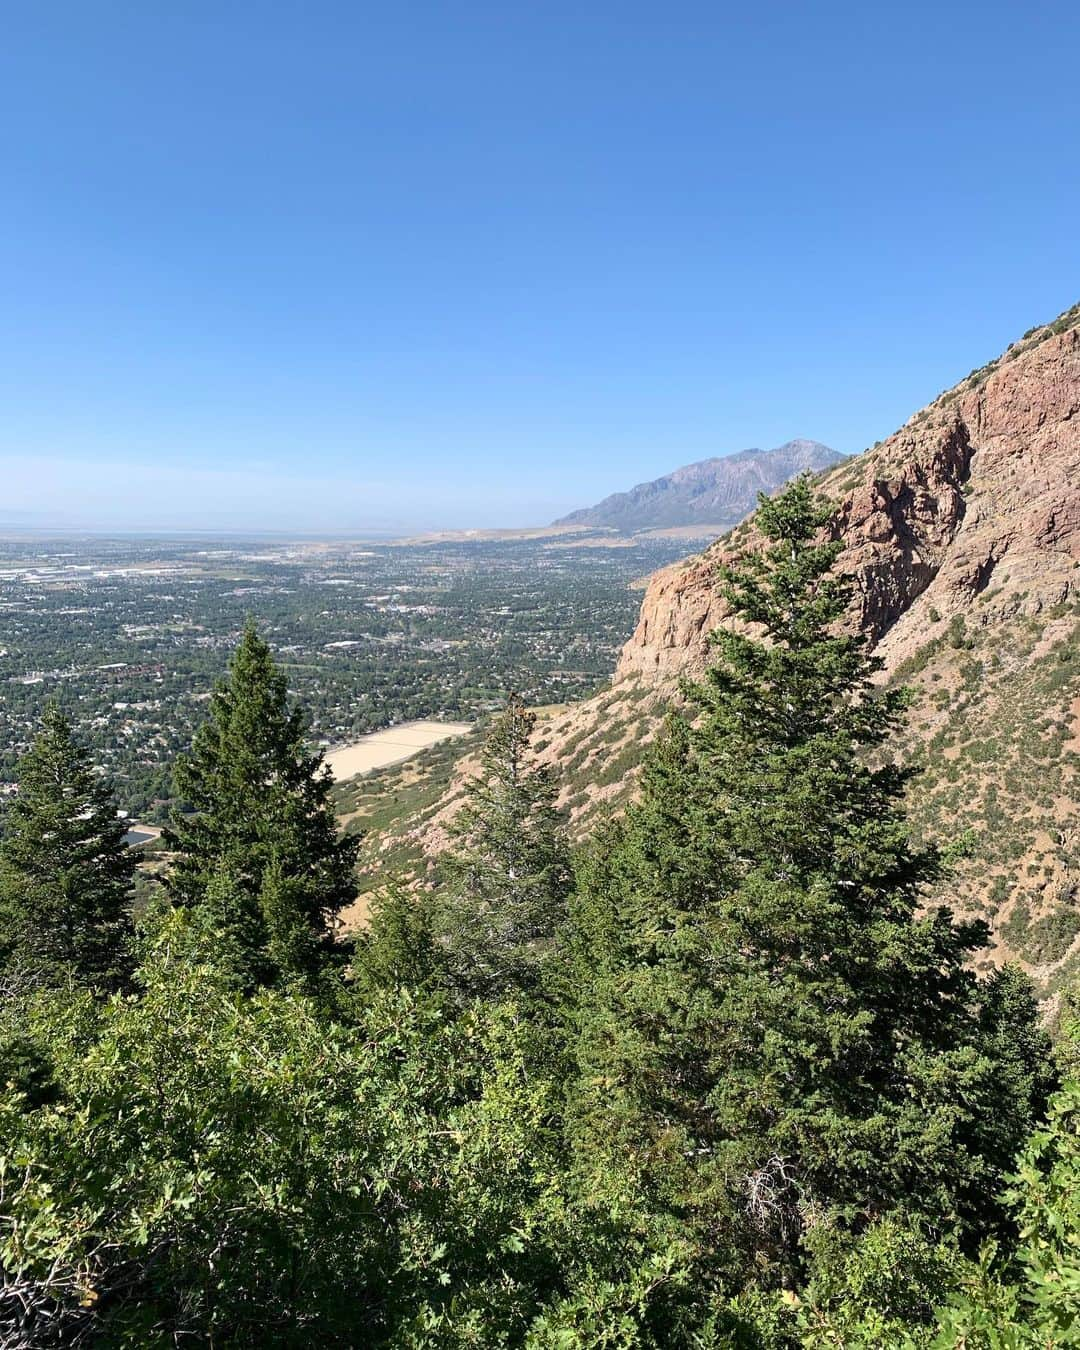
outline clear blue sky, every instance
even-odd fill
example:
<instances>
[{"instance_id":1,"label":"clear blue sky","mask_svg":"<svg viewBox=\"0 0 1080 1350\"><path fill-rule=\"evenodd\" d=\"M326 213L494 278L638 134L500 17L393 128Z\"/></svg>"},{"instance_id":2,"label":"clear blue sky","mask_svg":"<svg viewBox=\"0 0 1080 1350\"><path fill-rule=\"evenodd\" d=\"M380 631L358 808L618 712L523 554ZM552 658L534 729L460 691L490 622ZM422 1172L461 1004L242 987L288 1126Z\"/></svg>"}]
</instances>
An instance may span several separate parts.
<instances>
[{"instance_id":1,"label":"clear blue sky","mask_svg":"<svg viewBox=\"0 0 1080 1350\"><path fill-rule=\"evenodd\" d=\"M334 3L42 2L6 6L0 61L0 518L23 512L99 524L310 528L536 522L694 459L803 435L856 452L1025 330L1080 299L1080 12L1076 0L908 3L613 3Z\"/></svg>"}]
</instances>

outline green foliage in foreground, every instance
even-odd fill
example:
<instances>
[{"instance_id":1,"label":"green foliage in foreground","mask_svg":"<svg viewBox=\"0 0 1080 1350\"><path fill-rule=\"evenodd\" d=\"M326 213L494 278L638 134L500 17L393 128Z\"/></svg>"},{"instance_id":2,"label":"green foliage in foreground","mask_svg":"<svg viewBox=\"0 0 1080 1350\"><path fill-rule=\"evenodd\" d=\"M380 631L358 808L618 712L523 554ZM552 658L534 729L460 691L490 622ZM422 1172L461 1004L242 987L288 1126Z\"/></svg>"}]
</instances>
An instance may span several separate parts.
<instances>
[{"instance_id":1,"label":"green foliage in foreground","mask_svg":"<svg viewBox=\"0 0 1080 1350\"><path fill-rule=\"evenodd\" d=\"M87 751L73 740L70 725L54 705L45 710L41 731L19 765L20 790L6 812L0 844L0 963L10 983L69 982L105 989L117 987L129 969L131 928L129 905L135 859L125 843L126 824L119 818L111 787L95 773Z\"/></svg>"},{"instance_id":2,"label":"green foliage in foreground","mask_svg":"<svg viewBox=\"0 0 1080 1350\"><path fill-rule=\"evenodd\" d=\"M941 1315L941 1331L936 1346L987 1347L991 1350L1011 1350L1015 1347L1080 1346L1080 1083L1072 1079L1053 1099L1046 1128L1037 1129L1020 1159L1018 1172L1007 1197L1015 1209L1020 1242L1012 1253L988 1247L976 1273L968 1278L962 1293L953 1296Z\"/></svg>"},{"instance_id":3,"label":"green foliage in foreground","mask_svg":"<svg viewBox=\"0 0 1080 1350\"><path fill-rule=\"evenodd\" d=\"M138 996L98 1003L39 993L27 1023L52 1049L55 1089L45 1100L28 1101L11 1090L0 1105L0 1198L6 1221L0 1241L0 1343L35 1345L169 1346L187 1341L225 1345L632 1347L983 1347L1074 1346L1080 1322L1080 1085L1064 1088L1025 1153L1008 1197L1021 1236L1014 1253L1003 1245L974 1261L924 1221L894 1212L855 1236L827 1223L804 1237L805 1275L798 1289L711 1294L700 1286L700 1256L677 1230L649 1221L620 1168L610 1173L602 1207L569 1184L559 1122L559 1082L541 1039L510 1003L446 1018L403 988L326 1017L324 1006L301 993L266 990L244 997L219 972L213 950L193 949L190 914L168 915L147 943Z\"/></svg>"},{"instance_id":4,"label":"green foliage in foreground","mask_svg":"<svg viewBox=\"0 0 1080 1350\"><path fill-rule=\"evenodd\" d=\"M155 936L141 973L142 995L106 1005L41 1003L32 1023L52 1047L61 1100L29 1112L11 1095L2 1113L3 1209L10 1217L1 1256L38 1313L29 1330L45 1338L55 1322L66 1339L90 1323L108 1345L149 1346L191 1337L219 1344L421 1344L452 1324L460 1343L484 1344L486 1327L523 1328L554 1279L566 1240L553 1190L549 1085L528 1073L528 1037L507 1008L448 1024L418 1008L406 991L366 1008L355 1022L328 1021L305 996L268 991L246 998L219 977L211 951L194 960L183 914L173 914Z\"/></svg>"},{"instance_id":5,"label":"green foliage in foreground","mask_svg":"<svg viewBox=\"0 0 1080 1350\"><path fill-rule=\"evenodd\" d=\"M760 511L772 552L726 576L730 600L771 638L727 633L704 683L689 691L700 715L674 721L647 759L642 803L592 843L571 896L550 782L529 769L523 709L496 724L449 888L419 897L386 889L351 973L324 959L325 917L345 885L317 774L269 657L250 633L187 770L194 816L178 823L177 905L146 914L131 980L108 998L68 951L65 978L4 989L0 1031L0 1345L45 1347L290 1346L558 1350L794 1350L801 1347L1003 1350L1080 1345L1080 1087L1073 1072L1058 1092L1029 984L1015 969L979 983L963 963L979 933L919 908L923 884L943 863L909 844L896 771L873 758L903 712L896 695L875 696L866 653L831 627L844 597L820 506L801 483ZM470 933L483 947L482 989L461 978ZM1073 1029L1059 1059L1071 1071L1080 1060Z\"/></svg>"}]
</instances>

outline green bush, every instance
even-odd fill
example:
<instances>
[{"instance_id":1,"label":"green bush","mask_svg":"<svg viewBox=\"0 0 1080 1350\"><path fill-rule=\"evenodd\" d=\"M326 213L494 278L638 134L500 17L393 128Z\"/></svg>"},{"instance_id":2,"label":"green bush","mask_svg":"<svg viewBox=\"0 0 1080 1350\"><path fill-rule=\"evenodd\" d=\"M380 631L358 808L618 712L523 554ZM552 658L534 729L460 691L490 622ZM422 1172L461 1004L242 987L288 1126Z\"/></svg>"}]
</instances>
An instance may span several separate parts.
<instances>
[{"instance_id":1,"label":"green bush","mask_svg":"<svg viewBox=\"0 0 1080 1350\"><path fill-rule=\"evenodd\" d=\"M190 927L175 915L165 923L143 972L144 994L97 1007L87 998L41 1005L35 1019L53 1047L60 1100L27 1113L10 1093L0 1105L0 1173L5 1221L0 1247L9 1293L0 1293L0 1341L11 1345L14 1325L36 1345L53 1325L111 1346L146 1347L186 1341L231 1345L355 1345L359 1327L366 1343L432 1344L449 1325L466 1345L470 1326L520 1331L536 1311L536 1294L557 1278L551 1236L566 1253L550 1160L552 1104L544 1077L529 1068L528 1036L510 1011L478 1012L450 1026L402 994L367 1008L357 1024L330 1020L301 995L267 990L245 1000L221 981L208 952L192 952ZM31 1307L20 1312L11 1291L17 1282Z\"/></svg>"}]
</instances>

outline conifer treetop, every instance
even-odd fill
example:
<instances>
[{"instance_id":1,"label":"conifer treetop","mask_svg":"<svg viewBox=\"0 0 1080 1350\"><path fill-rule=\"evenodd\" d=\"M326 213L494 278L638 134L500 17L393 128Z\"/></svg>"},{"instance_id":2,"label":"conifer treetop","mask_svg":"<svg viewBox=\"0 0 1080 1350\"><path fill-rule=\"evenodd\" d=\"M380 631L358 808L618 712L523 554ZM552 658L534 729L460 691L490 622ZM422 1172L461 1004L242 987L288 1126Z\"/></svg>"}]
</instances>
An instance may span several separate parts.
<instances>
[{"instance_id":1,"label":"conifer treetop","mask_svg":"<svg viewBox=\"0 0 1080 1350\"><path fill-rule=\"evenodd\" d=\"M111 786L96 770L86 749L75 740L69 721L53 702L43 712L40 732L18 766L18 791L5 812L3 839L0 843L0 904L4 911L9 958L52 978L59 976L103 988L114 987L130 966L130 888L137 861L125 841L127 823L119 816Z\"/></svg>"},{"instance_id":2,"label":"conifer treetop","mask_svg":"<svg viewBox=\"0 0 1080 1350\"><path fill-rule=\"evenodd\" d=\"M262 982L277 972L310 970L319 951L330 954L333 916L355 897L354 867L360 840L339 835L331 794L333 782L320 753L307 748L305 712L290 701L285 676L252 622L248 621L226 674L211 696L208 717L195 734L190 753L179 760L173 773L182 807L175 812L164 838L177 854L168 884L177 901L196 906L212 898L219 909L224 897L233 897L227 921L242 950L261 956L252 966L252 978Z\"/></svg>"},{"instance_id":3,"label":"conifer treetop","mask_svg":"<svg viewBox=\"0 0 1080 1350\"><path fill-rule=\"evenodd\" d=\"M481 752L481 773L468 784L466 802L451 825L453 846L441 864L447 882L437 904L437 926L448 967L461 989L471 993L492 993L514 988L528 992L537 988L543 965L565 913L572 877L563 819L556 806L557 789L546 766L536 763L530 744L536 718L517 694L511 694L504 709L494 718Z\"/></svg>"}]
</instances>

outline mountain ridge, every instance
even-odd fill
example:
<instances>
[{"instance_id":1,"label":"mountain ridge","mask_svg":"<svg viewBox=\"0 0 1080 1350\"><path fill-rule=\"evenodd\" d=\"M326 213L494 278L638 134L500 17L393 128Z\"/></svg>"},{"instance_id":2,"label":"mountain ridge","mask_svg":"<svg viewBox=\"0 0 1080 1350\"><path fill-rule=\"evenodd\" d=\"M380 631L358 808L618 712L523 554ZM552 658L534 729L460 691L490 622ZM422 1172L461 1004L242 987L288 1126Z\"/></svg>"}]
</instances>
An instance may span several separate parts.
<instances>
[{"instance_id":1,"label":"mountain ridge","mask_svg":"<svg viewBox=\"0 0 1080 1350\"><path fill-rule=\"evenodd\" d=\"M613 493L592 507L581 508L553 522L554 526L586 526L617 529L624 532L700 525L719 533L739 522L755 506L759 492L771 493L802 471L822 471L843 460L843 455L820 442L799 438L770 449L751 448L689 464L622 492Z\"/></svg>"}]
</instances>

